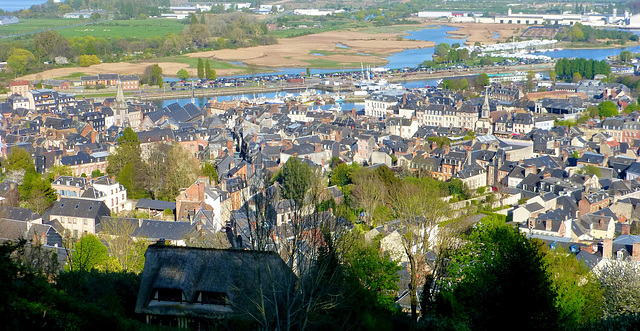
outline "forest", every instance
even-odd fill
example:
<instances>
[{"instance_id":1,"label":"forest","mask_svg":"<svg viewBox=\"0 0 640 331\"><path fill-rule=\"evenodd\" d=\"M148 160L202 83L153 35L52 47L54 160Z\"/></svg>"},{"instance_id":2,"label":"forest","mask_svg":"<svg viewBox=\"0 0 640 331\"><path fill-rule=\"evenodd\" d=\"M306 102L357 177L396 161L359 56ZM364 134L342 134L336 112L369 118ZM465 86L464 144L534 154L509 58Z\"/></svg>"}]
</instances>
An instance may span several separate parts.
<instances>
[{"instance_id":1,"label":"forest","mask_svg":"<svg viewBox=\"0 0 640 331\"><path fill-rule=\"evenodd\" d=\"M608 63L604 60L599 61L595 60L590 60L582 58L572 59L563 58L556 61L555 68L555 73L559 79L579 81L583 78L592 79L599 74L607 76L611 73L611 69Z\"/></svg>"}]
</instances>

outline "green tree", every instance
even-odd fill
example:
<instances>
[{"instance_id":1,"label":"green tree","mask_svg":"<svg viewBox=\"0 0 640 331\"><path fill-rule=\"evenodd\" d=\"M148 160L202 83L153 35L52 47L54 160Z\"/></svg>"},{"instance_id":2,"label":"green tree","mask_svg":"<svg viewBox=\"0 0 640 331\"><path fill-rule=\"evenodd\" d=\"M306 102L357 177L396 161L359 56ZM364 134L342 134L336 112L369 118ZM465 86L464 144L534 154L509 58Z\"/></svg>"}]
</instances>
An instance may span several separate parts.
<instances>
[{"instance_id":1,"label":"green tree","mask_svg":"<svg viewBox=\"0 0 640 331\"><path fill-rule=\"evenodd\" d=\"M6 170L7 171L24 170L26 171L32 168L35 170L33 161L30 153L23 149L18 147L13 147L6 160L2 163Z\"/></svg>"},{"instance_id":2,"label":"green tree","mask_svg":"<svg viewBox=\"0 0 640 331\"><path fill-rule=\"evenodd\" d=\"M560 320L564 329L573 329L594 322L602 317L603 307L603 292L594 276L585 265L576 259L575 255L565 252L562 246L558 245L554 250L547 250L545 257L556 294L556 299L555 303L560 315Z\"/></svg>"},{"instance_id":3,"label":"green tree","mask_svg":"<svg viewBox=\"0 0 640 331\"><path fill-rule=\"evenodd\" d=\"M19 48L15 48L7 60L7 66L9 67L16 77L23 75L26 71L34 65L35 61L35 56L29 51L25 49Z\"/></svg>"},{"instance_id":4,"label":"green tree","mask_svg":"<svg viewBox=\"0 0 640 331\"><path fill-rule=\"evenodd\" d=\"M188 72L184 69L180 69L177 73L176 76L182 80L186 80L189 79L190 76Z\"/></svg>"},{"instance_id":5,"label":"green tree","mask_svg":"<svg viewBox=\"0 0 640 331\"><path fill-rule=\"evenodd\" d=\"M604 118L617 116L618 115L618 111L616 105L611 101L603 101L605 102L601 102L598 106L598 114L599 116Z\"/></svg>"},{"instance_id":6,"label":"green tree","mask_svg":"<svg viewBox=\"0 0 640 331\"><path fill-rule=\"evenodd\" d=\"M200 17L199 25L200 24L206 24L205 19L204 13L202 13Z\"/></svg>"},{"instance_id":7,"label":"green tree","mask_svg":"<svg viewBox=\"0 0 640 331\"><path fill-rule=\"evenodd\" d=\"M94 170L91 174L91 177L94 178L95 178L99 177L104 176L104 172L103 174L99 169Z\"/></svg>"},{"instance_id":8,"label":"green tree","mask_svg":"<svg viewBox=\"0 0 640 331\"><path fill-rule=\"evenodd\" d=\"M201 171L203 175L209 177L209 180L213 183L217 183L218 181L218 176L217 171L214 164L210 163L203 163L201 167Z\"/></svg>"},{"instance_id":9,"label":"green tree","mask_svg":"<svg viewBox=\"0 0 640 331\"><path fill-rule=\"evenodd\" d=\"M555 70L551 70L549 74L550 78L551 79L553 83L555 83L557 78L557 75Z\"/></svg>"},{"instance_id":10,"label":"green tree","mask_svg":"<svg viewBox=\"0 0 640 331\"><path fill-rule=\"evenodd\" d=\"M626 107L625 108L623 112L626 114L629 114L635 111L636 111L640 110L640 104L636 101L632 103L631 103Z\"/></svg>"},{"instance_id":11,"label":"green tree","mask_svg":"<svg viewBox=\"0 0 640 331\"><path fill-rule=\"evenodd\" d=\"M581 81L582 79L582 75L580 73L576 72L575 72L572 77L572 81L575 83L577 83Z\"/></svg>"},{"instance_id":12,"label":"green tree","mask_svg":"<svg viewBox=\"0 0 640 331\"><path fill-rule=\"evenodd\" d=\"M215 80L217 76L216 71L211 68L210 63L208 58L205 62L205 75L208 80Z\"/></svg>"},{"instance_id":13,"label":"green tree","mask_svg":"<svg viewBox=\"0 0 640 331\"><path fill-rule=\"evenodd\" d=\"M86 67L97 64L98 64L102 63L96 55L90 55L84 54L86 55L81 55L78 61L78 65L83 66L81 67Z\"/></svg>"},{"instance_id":14,"label":"green tree","mask_svg":"<svg viewBox=\"0 0 640 331\"><path fill-rule=\"evenodd\" d=\"M310 186L311 170L307 164L294 157L290 157L282 168L281 177L279 181L282 185L282 193L284 198L293 200L298 208L303 206L306 193Z\"/></svg>"},{"instance_id":15,"label":"green tree","mask_svg":"<svg viewBox=\"0 0 640 331\"><path fill-rule=\"evenodd\" d=\"M622 63L627 63L631 61L632 57L632 53L630 51L626 50L625 50L620 53L619 58Z\"/></svg>"},{"instance_id":16,"label":"green tree","mask_svg":"<svg viewBox=\"0 0 640 331\"><path fill-rule=\"evenodd\" d=\"M111 154L108 159L107 173L111 176L115 176L118 180L128 191L129 196L136 198L144 197L146 193L145 189L148 173L148 166L142 161L141 154L140 142L136 133L131 128L127 127L118 139L118 144L114 153Z\"/></svg>"},{"instance_id":17,"label":"green tree","mask_svg":"<svg viewBox=\"0 0 640 331\"><path fill-rule=\"evenodd\" d=\"M150 85L158 85L160 89L161 88L163 87L163 76L162 69L158 64L154 64L151 69L151 72Z\"/></svg>"},{"instance_id":18,"label":"green tree","mask_svg":"<svg viewBox=\"0 0 640 331\"><path fill-rule=\"evenodd\" d=\"M103 267L107 259L107 248L95 235L84 235L75 243L72 258L72 271L89 271L93 269L97 269Z\"/></svg>"},{"instance_id":19,"label":"green tree","mask_svg":"<svg viewBox=\"0 0 640 331\"><path fill-rule=\"evenodd\" d=\"M476 77L476 88L477 90L481 90L485 88L483 87L490 85L490 81L489 77L486 73L482 73Z\"/></svg>"},{"instance_id":20,"label":"green tree","mask_svg":"<svg viewBox=\"0 0 640 331\"><path fill-rule=\"evenodd\" d=\"M530 92L534 89L535 85L534 81L535 75L536 74L532 71L528 71L526 75L526 88L528 92Z\"/></svg>"},{"instance_id":21,"label":"green tree","mask_svg":"<svg viewBox=\"0 0 640 331\"><path fill-rule=\"evenodd\" d=\"M197 74L199 79L202 80L205 76L205 71L204 64L202 60L202 58L198 58L197 69Z\"/></svg>"},{"instance_id":22,"label":"green tree","mask_svg":"<svg viewBox=\"0 0 640 331\"><path fill-rule=\"evenodd\" d=\"M199 24L198 20L195 14L191 13L193 14L190 14L190 23L191 25L195 25Z\"/></svg>"},{"instance_id":23,"label":"green tree","mask_svg":"<svg viewBox=\"0 0 640 331\"><path fill-rule=\"evenodd\" d=\"M505 322L504 318L516 316L519 321L531 329L557 329L558 312L555 306L555 294L550 274L546 268L541 242L529 240L516 229L508 225L494 224L479 224L466 239L464 246L456 253L452 255L448 270L450 275L445 281L442 295L447 298L447 305L456 308L447 310L451 317L465 322L470 329L488 329ZM437 305L441 309L445 308L445 302Z\"/></svg>"}]
</instances>

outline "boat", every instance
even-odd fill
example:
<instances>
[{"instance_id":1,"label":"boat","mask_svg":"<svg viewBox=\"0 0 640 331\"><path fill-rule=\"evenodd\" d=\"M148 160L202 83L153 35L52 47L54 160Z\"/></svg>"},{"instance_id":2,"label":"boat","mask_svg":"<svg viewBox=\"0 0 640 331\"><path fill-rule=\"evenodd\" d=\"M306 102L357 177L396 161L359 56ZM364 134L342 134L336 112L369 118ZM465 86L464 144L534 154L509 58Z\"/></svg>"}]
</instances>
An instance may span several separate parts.
<instances>
[{"instance_id":1,"label":"boat","mask_svg":"<svg viewBox=\"0 0 640 331\"><path fill-rule=\"evenodd\" d=\"M316 100L316 104L321 105L325 105L326 103L324 99L322 98L317 98Z\"/></svg>"},{"instance_id":2,"label":"boat","mask_svg":"<svg viewBox=\"0 0 640 331\"><path fill-rule=\"evenodd\" d=\"M341 94L337 94L333 96L332 97L332 98L335 104L336 103L340 103L344 102L344 96L340 95Z\"/></svg>"}]
</instances>

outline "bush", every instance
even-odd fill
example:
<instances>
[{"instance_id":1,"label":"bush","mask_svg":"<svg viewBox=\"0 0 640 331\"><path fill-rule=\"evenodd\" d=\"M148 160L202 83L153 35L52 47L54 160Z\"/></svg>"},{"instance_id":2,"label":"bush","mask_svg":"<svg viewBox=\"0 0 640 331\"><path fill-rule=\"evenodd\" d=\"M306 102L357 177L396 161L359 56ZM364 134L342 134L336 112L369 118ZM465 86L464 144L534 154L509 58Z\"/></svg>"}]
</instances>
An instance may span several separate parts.
<instances>
[{"instance_id":1,"label":"bush","mask_svg":"<svg viewBox=\"0 0 640 331\"><path fill-rule=\"evenodd\" d=\"M93 65L101 63L100 59L95 55L85 55L87 54L80 56L79 61L78 59L78 64L83 67L87 67Z\"/></svg>"}]
</instances>

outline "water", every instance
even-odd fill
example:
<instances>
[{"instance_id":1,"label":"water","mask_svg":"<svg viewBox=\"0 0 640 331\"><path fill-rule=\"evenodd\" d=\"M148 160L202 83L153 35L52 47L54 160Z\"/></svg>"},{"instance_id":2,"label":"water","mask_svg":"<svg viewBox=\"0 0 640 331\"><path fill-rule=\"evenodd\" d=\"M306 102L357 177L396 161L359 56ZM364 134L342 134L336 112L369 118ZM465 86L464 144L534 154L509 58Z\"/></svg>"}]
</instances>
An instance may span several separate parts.
<instances>
[{"instance_id":1,"label":"water","mask_svg":"<svg viewBox=\"0 0 640 331\"><path fill-rule=\"evenodd\" d=\"M251 99L255 97L273 98L277 96L283 97L286 94L283 92L270 92L272 93L267 93L252 95L231 95L217 96L217 101L227 101L236 100L245 97ZM436 86L438 79L431 79L427 80L404 82L399 83L406 88L423 88L429 86ZM191 98L186 98L184 99L156 100L152 102L158 107L163 108L176 102L182 106L191 103ZM342 103L342 110L350 110L353 108L360 110L364 109L364 103ZM214 99L214 97L208 98L195 98L195 106L202 107L207 104L210 99ZM333 106L329 104L324 106L316 105L312 106L313 110L318 108L327 110ZM292 92L291 95L298 96L300 92Z\"/></svg>"},{"instance_id":2,"label":"water","mask_svg":"<svg viewBox=\"0 0 640 331\"><path fill-rule=\"evenodd\" d=\"M13 11L17 11L25 9L29 9L33 5L39 5L47 2L45 0L0 0L0 9L8 12Z\"/></svg>"},{"instance_id":3,"label":"water","mask_svg":"<svg viewBox=\"0 0 640 331\"><path fill-rule=\"evenodd\" d=\"M416 49L408 49L391 55L386 59L390 62L384 66L385 68L396 69L408 67L416 67L426 60L431 60L435 51L435 47L428 47L430 48ZM461 46L466 40L466 38L460 38L449 34L446 32L458 30L457 28L446 26L441 26L436 28L429 28L416 31L407 31L408 35L403 36L404 39L428 41L433 41L436 46L441 43L446 43L450 45L458 42Z\"/></svg>"}]
</instances>

